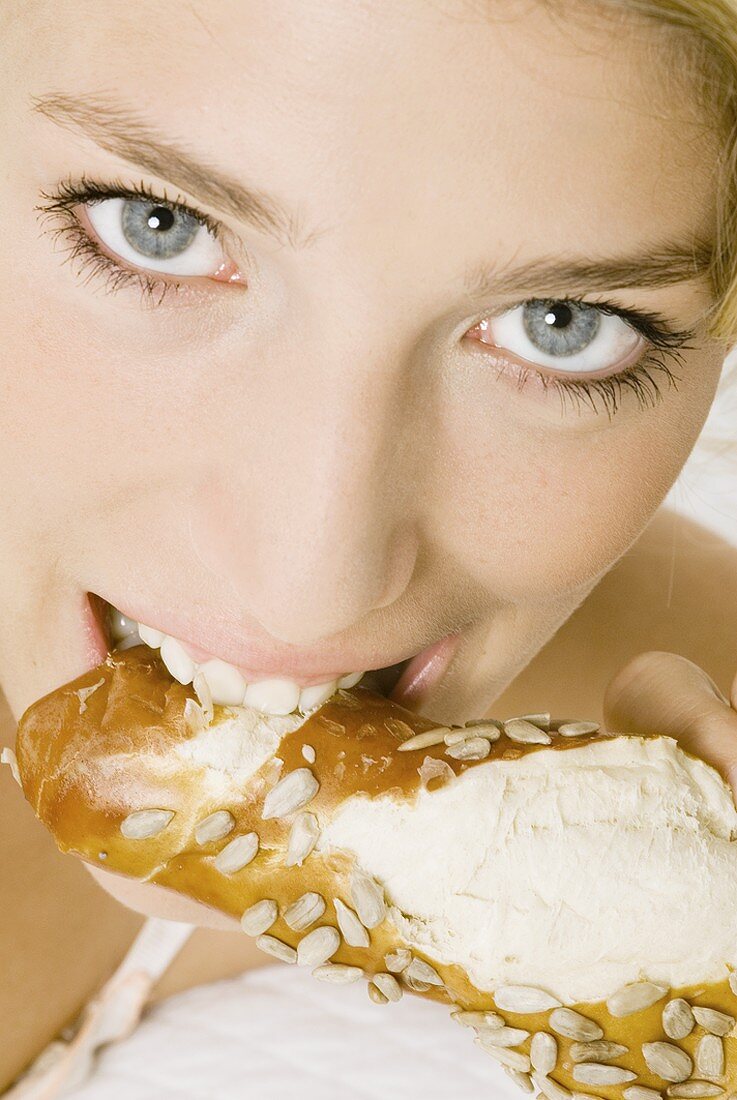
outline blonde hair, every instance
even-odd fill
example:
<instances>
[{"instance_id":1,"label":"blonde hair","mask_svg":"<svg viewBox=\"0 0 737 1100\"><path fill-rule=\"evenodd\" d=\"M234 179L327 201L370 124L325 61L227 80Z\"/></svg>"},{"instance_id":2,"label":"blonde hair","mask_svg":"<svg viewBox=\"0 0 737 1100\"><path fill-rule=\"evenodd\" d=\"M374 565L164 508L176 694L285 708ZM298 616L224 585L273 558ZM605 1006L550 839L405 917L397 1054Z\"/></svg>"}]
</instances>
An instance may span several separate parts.
<instances>
[{"instance_id":1,"label":"blonde hair","mask_svg":"<svg viewBox=\"0 0 737 1100\"><path fill-rule=\"evenodd\" d=\"M725 343L725 348L737 346L737 0L604 0L678 29L688 37L689 55L697 60L696 87L700 84L722 127L723 140L719 168L720 176L717 203L717 220L711 274L715 303L707 319L707 329L711 336ZM708 425L699 438L695 451L711 458L726 458L730 464L737 463L737 428L730 439L709 434ZM716 393L715 404L730 390L730 398L737 393L737 355L731 355Z\"/></svg>"},{"instance_id":2,"label":"blonde hair","mask_svg":"<svg viewBox=\"0 0 737 1100\"><path fill-rule=\"evenodd\" d=\"M695 91L701 107L707 107L720 137L719 171L714 244L710 275L715 302L705 317L707 335L724 344L725 356L730 347L736 350L729 357L715 397L714 405L730 391L729 397L737 396L737 0L598 0L590 7L612 15L633 13L673 30L671 59L674 73L689 82L691 94ZM699 438L696 449L704 456L727 458L730 464L737 463L737 429L729 439L709 434L708 425Z\"/></svg>"}]
</instances>

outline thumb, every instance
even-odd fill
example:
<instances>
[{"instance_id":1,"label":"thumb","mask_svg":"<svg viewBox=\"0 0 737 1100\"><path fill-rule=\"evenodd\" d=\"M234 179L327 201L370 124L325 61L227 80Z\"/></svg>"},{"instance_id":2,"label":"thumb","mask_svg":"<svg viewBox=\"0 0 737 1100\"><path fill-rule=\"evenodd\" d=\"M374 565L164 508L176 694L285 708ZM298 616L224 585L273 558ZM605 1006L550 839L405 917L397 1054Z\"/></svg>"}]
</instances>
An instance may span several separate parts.
<instances>
[{"instance_id":1,"label":"thumb","mask_svg":"<svg viewBox=\"0 0 737 1100\"><path fill-rule=\"evenodd\" d=\"M610 732L635 733L658 733L673 737L687 751L713 765L732 786L737 806L737 712L710 677L695 663L680 655L659 651L648 651L637 656L621 669L610 682L604 696L604 722ZM737 689L737 678L732 690Z\"/></svg>"}]
</instances>

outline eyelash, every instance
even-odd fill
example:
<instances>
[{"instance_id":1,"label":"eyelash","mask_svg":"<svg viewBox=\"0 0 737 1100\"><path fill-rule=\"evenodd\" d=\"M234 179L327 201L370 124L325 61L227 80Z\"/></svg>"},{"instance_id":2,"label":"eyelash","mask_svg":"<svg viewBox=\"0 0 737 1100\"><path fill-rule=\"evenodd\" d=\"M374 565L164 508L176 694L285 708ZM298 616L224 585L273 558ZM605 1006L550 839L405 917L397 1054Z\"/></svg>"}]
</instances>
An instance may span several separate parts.
<instances>
[{"instance_id":1,"label":"eyelash","mask_svg":"<svg viewBox=\"0 0 737 1100\"><path fill-rule=\"evenodd\" d=\"M68 178L60 183L55 193L40 192L44 202L34 208L41 214L41 222L51 221L51 227L43 230L55 240L62 238L68 242L66 260L71 263L81 259L78 275L89 269L83 285L87 284L98 276L104 277L106 291L115 292L125 287L138 285L143 302L158 307L171 291L179 292L188 288L185 284L168 281L144 271L137 271L124 267L100 249L73 212L74 206L97 203L113 198L136 200L142 199L186 213L207 229L219 241L223 236L223 227L217 220L195 209L179 199L170 199L164 189L157 195L144 181L129 187L118 179L106 184L91 180L83 174L78 181Z\"/></svg>"},{"instance_id":2,"label":"eyelash","mask_svg":"<svg viewBox=\"0 0 737 1100\"><path fill-rule=\"evenodd\" d=\"M43 229L54 239L64 238L68 243L68 261L82 260L79 275L89 269L84 285L98 276L104 276L106 292L115 292L126 286L138 285L144 302L158 307L172 290L178 292L185 288L185 284L167 281L145 272L125 268L100 249L72 211L75 206L100 202L112 198L143 199L187 213L210 231L216 239L223 239L223 227L218 221L178 199L170 199L163 188L157 195L144 181L128 187L119 179L106 184L90 179L83 174L77 181L70 177L60 182L55 193L40 192L44 202L34 208L41 214L41 222L52 221L52 229ZM550 299L556 303L593 306L602 312L619 316L649 342L650 348L639 361L617 374L608 377L578 381L554 377L516 364L514 370L521 391L531 375L541 379L545 391L550 385L559 391L562 413L568 400L579 408L586 401L598 412L594 397L598 394L610 420L618 410L623 391L628 388L635 393L641 408L654 407L663 392L650 371L662 373L671 387L677 391L679 378L668 364L669 359L683 365L682 351L692 349L687 342L695 336L694 330L674 330L664 316L657 313L621 307L609 301L593 303L566 297ZM538 300L533 298L509 307L513 308ZM498 373L503 373L507 366L502 365Z\"/></svg>"},{"instance_id":3,"label":"eyelash","mask_svg":"<svg viewBox=\"0 0 737 1100\"><path fill-rule=\"evenodd\" d=\"M694 346L687 342L696 336L693 329L678 330L670 327L668 320L659 313L622 307L608 301L592 303L569 297L546 299L557 304L590 305L603 313L619 316L648 341L650 347L637 362L620 372L606 377L579 381L549 375L542 371L531 370L516 362L512 370L518 381L518 389L522 390L531 376L541 381L545 392L550 386L558 391L561 399L561 413L565 412L566 400L580 409L583 402L588 402L595 413L599 411L594 398L600 395L603 407L610 421L619 409L623 390L633 390L641 409L653 408L662 396L662 390L651 372L664 374L669 387L676 391L682 378L668 364L668 360L684 366L683 351L692 350ZM507 364L503 362L497 370L497 376L507 371ZM542 299L528 299L528 303Z\"/></svg>"}]
</instances>

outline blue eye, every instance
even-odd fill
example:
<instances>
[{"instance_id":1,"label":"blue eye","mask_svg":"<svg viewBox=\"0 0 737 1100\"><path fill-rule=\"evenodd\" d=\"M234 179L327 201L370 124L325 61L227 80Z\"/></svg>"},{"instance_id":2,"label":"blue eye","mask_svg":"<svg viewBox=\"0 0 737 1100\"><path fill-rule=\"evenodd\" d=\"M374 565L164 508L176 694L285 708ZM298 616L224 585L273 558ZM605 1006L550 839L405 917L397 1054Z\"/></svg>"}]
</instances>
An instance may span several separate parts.
<instances>
[{"instance_id":1,"label":"blue eye","mask_svg":"<svg viewBox=\"0 0 737 1100\"><path fill-rule=\"evenodd\" d=\"M198 289L197 277L246 290L244 275L223 250L224 227L219 221L181 201L171 201L165 193L157 194L144 182L130 186L119 180L104 184L82 176L61 181L55 193L40 192L44 202L36 208L43 221L51 224L43 230L55 239L63 239L71 263L79 263L79 275L85 274L85 286L91 277L102 276L106 291L116 292L127 287L138 287L144 304L160 305L168 294Z\"/></svg>"},{"instance_id":2,"label":"blue eye","mask_svg":"<svg viewBox=\"0 0 737 1100\"><path fill-rule=\"evenodd\" d=\"M521 391L531 377L544 391L553 390L559 394L562 414L567 402L599 412L598 398L610 420L617 411L623 394L632 392L641 408L654 407L662 397L662 391L654 375L663 374L669 386L676 390L678 377L668 364L669 360L682 364L681 350L693 346L688 343L695 335L694 329L677 329L660 314L617 306L610 302L590 303L575 299L538 298L519 303L500 314L477 323L466 335L487 347L491 364L497 366L497 373L513 377Z\"/></svg>"},{"instance_id":3,"label":"blue eye","mask_svg":"<svg viewBox=\"0 0 737 1100\"><path fill-rule=\"evenodd\" d=\"M211 276L225 260L220 244L208 228L183 208L161 204L153 200L112 197L86 204L84 208L88 219L95 233L104 246L127 263L172 275L187 276Z\"/></svg>"},{"instance_id":4,"label":"blue eye","mask_svg":"<svg viewBox=\"0 0 737 1100\"><path fill-rule=\"evenodd\" d=\"M497 317L484 320L478 325L480 342L506 350L534 365L551 368L561 374L589 374L622 367L645 347L644 337L621 317L604 311L591 304L563 300L533 299L514 307Z\"/></svg>"}]
</instances>

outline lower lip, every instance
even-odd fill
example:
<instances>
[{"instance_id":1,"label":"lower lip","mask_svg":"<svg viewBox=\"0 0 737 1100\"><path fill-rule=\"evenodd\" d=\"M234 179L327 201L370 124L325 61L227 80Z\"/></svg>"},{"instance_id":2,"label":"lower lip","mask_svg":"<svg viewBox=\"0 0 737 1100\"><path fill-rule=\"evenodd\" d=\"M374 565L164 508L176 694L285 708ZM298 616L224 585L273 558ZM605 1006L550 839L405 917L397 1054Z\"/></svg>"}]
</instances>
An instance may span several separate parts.
<instances>
[{"instance_id":1,"label":"lower lip","mask_svg":"<svg viewBox=\"0 0 737 1100\"><path fill-rule=\"evenodd\" d=\"M416 704L421 702L444 675L456 653L461 637L460 633L447 636L419 654L410 661L389 697L393 701L401 705Z\"/></svg>"}]
</instances>

